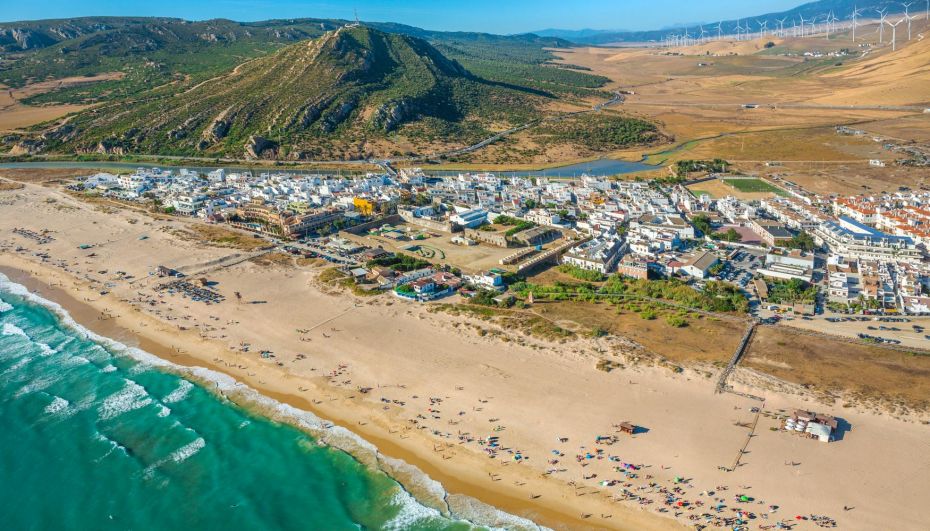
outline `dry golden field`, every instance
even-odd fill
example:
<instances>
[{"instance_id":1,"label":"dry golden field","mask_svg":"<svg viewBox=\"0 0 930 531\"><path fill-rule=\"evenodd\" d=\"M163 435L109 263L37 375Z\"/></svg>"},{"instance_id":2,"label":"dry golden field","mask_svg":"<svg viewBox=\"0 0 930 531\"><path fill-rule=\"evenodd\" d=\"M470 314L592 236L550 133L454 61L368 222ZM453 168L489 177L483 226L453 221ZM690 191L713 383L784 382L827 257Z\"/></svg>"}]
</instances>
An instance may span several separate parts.
<instances>
[{"instance_id":1,"label":"dry golden field","mask_svg":"<svg viewBox=\"0 0 930 531\"><path fill-rule=\"evenodd\" d=\"M629 149L612 155L629 159L648 156L651 163L666 164L683 159L724 158L735 163L738 170L764 170L763 162L778 161L785 165L772 172L801 172L795 181L825 194L847 191L851 185L860 190L893 190L900 186L922 185L920 174L892 164L898 156L882 147L885 140L927 142L930 138L930 116L922 111L930 105L930 40L921 37L930 31L926 20L914 20L914 37L909 43L899 35L896 52L888 44L878 45L875 24L861 26L857 43L871 45L857 49L847 32L825 39L771 39L737 42L715 42L668 50L661 48L580 48L557 50L563 62L584 66L613 80L608 88L632 91L621 110L656 121L674 141L659 149ZM845 48L864 50L863 57L804 58L804 51L832 52ZM842 136L835 133L837 124L867 131L864 136ZM869 168L869 159L885 160L887 168ZM759 108L742 108L751 102ZM885 137L876 143L872 136Z\"/></svg>"},{"instance_id":2,"label":"dry golden field","mask_svg":"<svg viewBox=\"0 0 930 531\"><path fill-rule=\"evenodd\" d=\"M13 89L0 85L0 131L10 131L24 128L61 117L85 109L86 105L61 105L33 106L20 103L26 98L66 86L76 84L108 80L121 77L123 73L106 73L89 77L74 77L34 83L19 89Z\"/></svg>"}]
</instances>

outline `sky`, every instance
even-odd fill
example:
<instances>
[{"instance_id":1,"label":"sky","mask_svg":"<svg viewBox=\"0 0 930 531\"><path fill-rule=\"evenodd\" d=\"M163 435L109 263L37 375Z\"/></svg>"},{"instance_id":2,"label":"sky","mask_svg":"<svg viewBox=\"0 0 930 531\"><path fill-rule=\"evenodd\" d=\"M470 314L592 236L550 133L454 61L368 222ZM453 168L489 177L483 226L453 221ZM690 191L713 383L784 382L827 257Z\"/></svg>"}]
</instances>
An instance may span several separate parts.
<instances>
[{"instance_id":1,"label":"sky","mask_svg":"<svg viewBox=\"0 0 930 531\"><path fill-rule=\"evenodd\" d=\"M355 8L363 21L397 22L428 29L448 31L479 31L503 34L519 33L550 28L567 29L618 29L641 30L658 29L675 25L731 19L787 9L802 4L807 0L493 0L336 0L322 1L300 0L0 0L0 21L7 21L106 15L117 16L163 16L197 20L224 18L240 21L251 21L275 18L352 18Z\"/></svg>"}]
</instances>

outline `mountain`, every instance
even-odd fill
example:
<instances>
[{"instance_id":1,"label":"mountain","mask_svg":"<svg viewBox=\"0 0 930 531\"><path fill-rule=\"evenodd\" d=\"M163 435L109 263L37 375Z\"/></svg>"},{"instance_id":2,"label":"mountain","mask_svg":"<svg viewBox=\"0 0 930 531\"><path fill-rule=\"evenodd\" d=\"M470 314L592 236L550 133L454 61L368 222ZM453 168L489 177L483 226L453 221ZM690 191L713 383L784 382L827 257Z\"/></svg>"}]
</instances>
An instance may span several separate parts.
<instances>
[{"instance_id":1,"label":"mountain","mask_svg":"<svg viewBox=\"0 0 930 531\"><path fill-rule=\"evenodd\" d=\"M743 23L748 22L753 25L753 30L758 31L758 24L766 22L769 29L777 28L779 20L787 19L784 26L788 28L792 21L796 21L803 17L805 21L809 21L815 17L822 18L832 12L840 21L850 17L854 9L859 8L866 17L874 17L876 8L888 8L890 12L904 11L900 4L883 0L817 0L786 11L767 13L741 19ZM571 41L576 44L597 45L659 41L664 40L667 35L680 34L686 29L691 36L700 36L700 24L687 24L658 30L638 31L612 31L574 37L564 34L557 36ZM724 34L732 34L739 19L721 21ZM707 34L716 34L717 21L703 25Z\"/></svg>"},{"instance_id":2,"label":"mountain","mask_svg":"<svg viewBox=\"0 0 930 531\"><path fill-rule=\"evenodd\" d=\"M370 151L384 153L376 144L396 132L421 139L422 143L469 140L483 136L491 123L509 123L524 119L547 97L532 90L505 86L476 77L456 61L448 58L423 39L363 27L341 27L316 39L302 41L242 64L233 70L180 92L154 91L146 95L148 99L116 102L78 115L65 125L45 134L46 147L80 152L188 154L222 155L255 158L324 159L368 156Z\"/></svg>"},{"instance_id":3,"label":"mountain","mask_svg":"<svg viewBox=\"0 0 930 531\"><path fill-rule=\"evenodd\" d=\"M147 90L167 84L192 85L221 74L246 60L268 54L282 47L344 26L347 21L311 18L241 22L222 19L195 22L172 18L128 17L87 17L63 20L47 20L0 23L0 84L12 87L21 87L36 81L113 72L121 73L120 79L101 83L67 87L32 98L29 102L37 104L56 103L84 104L138 96ZM605 80L575 72L554 81L551 69L538 69L554 57L546 48L570 47L571 43L562 39L532 35L508 36L463 32L438 32L395 23L370 23L365 25L385 32L419 37L440 48L443 53L481 71L482 76L508 83L524 80L533 88L556 93L600 86ZM490 59L497 63L520 63L520 69L496 68L475 63Z\"/></svg>"},{"instance_id":4,"label":"mountain","mask_svg":"<svg viewBox=\"0 0 930 531\"><path fill-rule=\"evenodd\" d=\"M551 28L532 32L529 34L544 37L551 37L563 39L570 41L574 41L593 37L604 34L614 34L626 32L627 30L618 29L606 30L589 29L571 30Z\"/></svg>"}]
</instances>

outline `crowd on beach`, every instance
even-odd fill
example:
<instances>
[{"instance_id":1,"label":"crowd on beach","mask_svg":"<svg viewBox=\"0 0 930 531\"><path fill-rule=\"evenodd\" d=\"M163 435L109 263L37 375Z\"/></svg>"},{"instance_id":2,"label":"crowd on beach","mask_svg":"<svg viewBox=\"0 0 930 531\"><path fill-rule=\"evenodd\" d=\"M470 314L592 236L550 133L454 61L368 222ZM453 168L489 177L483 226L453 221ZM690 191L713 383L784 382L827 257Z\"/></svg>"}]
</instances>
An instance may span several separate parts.
<instances>
[{"instance_id":1,"label":"crowd on beach","mask_svg":"<svg viewBox=\"0 0 930 531\"><path fill-rule=\"evenodd\" d=\"M486 429L479 433L456 428L463 423L473 425L492 399L488 397L477 398L470 410L453 407L447 412L451 396L399 395L405 391L404 384L367 386L360 384L352 377L350 363L341 363L331 370L312 368L327 385L360 392L362 400L375 386L379 392L371 395L385 411L395 409L407 417L408 429L421 430L442 441L434 449L450 459L454 457L456 447L470 448L502 466L536 466L544 471L544 476L562 481L571 487L578 496L604 492L613 502L628 504L676 518L698 529L719 528L746 530L792 529L803 523L825 528L836 527L836 522L830 516L810 514L783 515L780 506L750 496L751 486L743 485L732 489L727 485L717 485L710 489L699 490L693 477L671 476L671 467L646 464L624 459L621 451L625 438L617 428L592 436L591 443L573 446L569 437L558 437L545 460L509 443L507 422L495 416L486 417ZM183 289L159 290L155 281L146 286L125 275L102 275L89 260L55 260L45 251L34 250L13 242L0 242L0 250L39 257L44 264L56 267L86 282L102 296L118 284L133 288L135 296L120 300L163 321L173 323L181 330L197 328L204 339L226 340L229 326L238 322L210 314L204 322L179 298L182 293L192 295ZM233 347L240 356L254 355L257 362L285 363L268 349L253 350L247 342ZM297 329L300 341L311 342L313 337L325 339L340 331L332 326L327 330ZM248 365L215 358L214 362L248 371ZM293 352L293 363L306 359L306 354ZM500 475L490 472L489 480L500 481ZM539 498L538 494L528 493L529 498Z\"/></svg>"}]
</instances>

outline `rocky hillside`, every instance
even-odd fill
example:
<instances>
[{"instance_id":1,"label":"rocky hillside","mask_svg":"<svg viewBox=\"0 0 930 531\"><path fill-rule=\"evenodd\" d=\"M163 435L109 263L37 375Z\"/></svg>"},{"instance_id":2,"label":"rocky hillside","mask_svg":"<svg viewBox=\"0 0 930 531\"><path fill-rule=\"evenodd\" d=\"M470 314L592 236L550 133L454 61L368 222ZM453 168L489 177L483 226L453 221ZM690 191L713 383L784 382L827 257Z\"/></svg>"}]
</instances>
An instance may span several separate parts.
<instances>
[{"instance_id":1,"label":"rocky hillside","mask_svg":"<svg viewBox=\"0 0 930 531\"><path fill-rule=\"evenodd\" d=\"M113 103L79 115L65 125L44 134L42 149L85 152L245 156L249 158L334 159L387 154L373 145L394 134L418 138L417 144L451 142L458 145L485 135L492 122L498 126L526 119L545 98L531 90L503 86L478 78L419 38L383 32L363 26L333 30L319 38L299 42L243 64L228 72L179 93L152 93L144 99Z\"/></svg>"}]
</instances>

